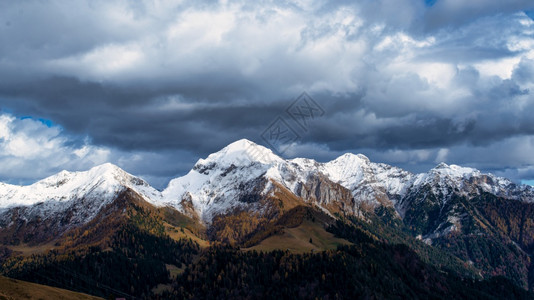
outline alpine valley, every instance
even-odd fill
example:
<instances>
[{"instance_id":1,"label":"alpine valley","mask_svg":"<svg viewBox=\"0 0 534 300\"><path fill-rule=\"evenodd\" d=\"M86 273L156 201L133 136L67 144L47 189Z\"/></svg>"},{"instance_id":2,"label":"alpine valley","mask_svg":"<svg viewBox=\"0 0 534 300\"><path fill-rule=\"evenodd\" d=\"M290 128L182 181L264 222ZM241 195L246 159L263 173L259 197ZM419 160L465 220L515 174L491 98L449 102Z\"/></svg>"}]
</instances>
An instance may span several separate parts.
<instances>
[{"instance_id":1,"label":"alpine valley","mask_svg":"<svg viewBox=\"0 0 534 300\"><path fill-rule=\"evenodd\" d=\"M25 187L0 183L0 272L4 276L106 298L121 297L129 299L263 299L279 298L330 299L406 299L463 299L531 299L534 288L534 189L478 170L442 163L426 173L414 174L393 166L371 162L365 155L345 154L325 164L307 158L283 159L268 149L247 140L239 140L197 162L187 175L172 180L163 191L157 190L144 181L111 164L100 165L85 172L62 172Z\"/></svg>"}]
</instances>

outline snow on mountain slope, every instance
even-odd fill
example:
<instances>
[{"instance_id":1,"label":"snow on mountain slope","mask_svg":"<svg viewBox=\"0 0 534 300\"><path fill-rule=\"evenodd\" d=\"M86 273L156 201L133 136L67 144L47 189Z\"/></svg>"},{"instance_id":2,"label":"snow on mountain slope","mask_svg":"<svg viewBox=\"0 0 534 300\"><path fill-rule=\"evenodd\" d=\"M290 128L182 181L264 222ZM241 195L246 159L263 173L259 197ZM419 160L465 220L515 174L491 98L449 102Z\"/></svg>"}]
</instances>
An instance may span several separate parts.
<instances>
[{"instance_id":1,"label":"snow on mountain slope","mask_svg":"<svg viewBox=\"0 0 534 300\"><path fill-rule=\"evenodd\" d=\"M172 180L169 185L162 193L164 203L174 207L181 211L185 211L183 201L190 201L199 217L206 221L211 220L212 216L218 213L222 213L231 208L240 206L239 202L242 198L251 193L254 186L246 184L259 179L266 172L266 166L259 164L253 168L249 168L244 172L240 172L243 167L237 167L232 164L230 166L220 165L205 165L197 163L194 168L185 176Z\"/></svg>"},{"instance_id":2,"label":"snow on mountain slope","mask_svg":"<svg viewBox=\"0 0 534 300\"><path fill-rule=\"evenodd\" d=\"M0 183L0 213L14 207L24 207L28 215L43 217L72 208L80 203L87 207L79 218L82 223L88 221L104 206L114 200L118 194L128 188L139 194L148 202L158 206L167 205L174 207L180 211L186 212L183 201L187 200L192 202L195 211L203 220L210 221L213 214L224 213L227 209L252 202L245 198L259 194L258 187L268 183L267 177L263 177L271 167L275 171L279 165L283 165L285 161L268 150L247 140L240 140L229 145L218 152L212 154L205 159L200 159L187 175L172 180L163 192L158 191L139 178L132 176L118 167L108 163L84 172L70 172L64 171L27 186L19 186ZM283 178L276 171L272 172L274 177Z\"/></svg>"},{"instance_id":3,"label":"snow on mountain slope","mask_svg":"<svg viewBox=\"0 0 534 300\"><path fill-rule=\"evenodd\" d=\"M228 145L219 151L211 154L205 159L200 159L196 164L207 165L211 164L228 165L233 164L239 166L246 166L252 163L256 163L264 165L271 165L284 162L284 160L275 154L269 149L259 145L247 139L242 139Z\"/></svg>"},{"instance_id":4,"label":"snow on mountain slope","mask_svg":"<svg viewBox=\"0 0 534 300\"><path fill-rule=\"evenodd\" d=\"M448 165L444 163L440 164L426 173L419 174L415 177L410 190L414 190L426 186L430 186L433 193L441 196L444 202L454 192L466 196L478 195L482 192L490 193L501 197L525 201L530 201L534 200L534 189L526 185L517 185L508 179L496 176L492 174L484 174L476 169L454 165Z\"/></svg>"},{"instance_id":5,"label":"snow on mountain slope","mask_svg":"<svg viewBox=\"0 0 534 300\"><path fill-rule=\"evenodd\" d=\"M310 159L300 158L285 160L274 154L271 150L247 140L239 140L197 162L193 168L187 175L172 180L162 194L162 202L184 212L185 202L190 202L196 212L201 219L209 223L213 216L238 207L243 208L261 210L251 198L265 197L274 191L273 182L285 188L305 201L312 201L324 209L341 195L339 191L330 193L323 191L333 185L325 184L324 180L340 185L357 195L359 200L390 205L387 195L387 191L396 191L394 187L379 182L375 175L374 170L390 170L383 166L372 166L365 156L348 154L328 163L320 163ZM347 211L352 211L355 207L347 207ZM380 178L388 176L380 174Z\"/></svg>"},{"instance_id":6,"label":"snow on mountain slope","mask_svg":"<svg viewBox=\"0 0 534 300\"><path fill-rule=\"evenodd\" d=\"M444 163L441 163L426 173L418 174L413 182L413 186L432 185L434 193L440 193L444 195L448 194L447 188L451 187L459 190L463 188L466 179L476 176L480 176L480 171L470 168L462 167L455 165L448 165Z\"/></svg>"},{"instance_id":7,"label":"snow on mountain slope","mask_svg":"<svg viewBox=\"0 0 534 300\"><path fill-rule=\"evenodd\" d=\"M58 237L72 229L82 226L93 220L103 211L105 216L111 212L105 208L117 209L119 206L108 206L120 197L121 192L131 189L143 198L150 200L159 193L142 180L127 173L118 167L111 164L104 164L83 172L70 172L64 171L28 186L0 185L0 228L2 234L6 234L15 241L22 241L26 243L40 243L49 241ZM122 209L116 211L120 213Z\"/></svg>"},{"instance_id":8,"label":"snow on mountain slope","mask_svg":"<svg viewBox=\"0 0 534 300\"><path fill-rule=\"evenodd\" d=\"M534 190L528 186L519 186L507 179L490 174L484 174L475 169L442 163L426 173L416 175L406 191L405 195L397 202L396 209L406 224L418 229L424 239L430 240L444 236L453 231L459 231L470 226L474 221L484 217L473 217L477 210L468 209L469 205L462 201L472 201L476 203L480 196L486 193L514 201L532 202L534 198Z\"/></svg>"},{"instance_id":9,"label":"snow on mountain slope","mask_svg":"<svg viewBox=\"0 0 534 300\"><path fill-rule=\"evenodd\" d=\"M217 152L210 155L205 159L200 159L189 173L184 176L171 180L168 186L162 193L162 202L184 212L184 201L190 201L198 215L202 220L209 222L213 216L234 208L255 205L252 198L267 194L269 190L269 178L282 179L278 171L286 162L266 148L244 139L235 142ZM262 207L256 207L259 211Z\"/></svg>"},{"instance_id":10,"label":"snow on mountain slope","mask_svg":"<svg viewBox=\"0 0 534 300\"><path fill-rule=\"evenodd\" d=\"M413 176L412 174L401 169L384 164L373 163L365 156L361 154L356 155L348 153L320 166L320 170L332 180L340 184L350 190L355 198L360 201L365 201L372 204L393 205L397 199L403 195Z\"/></svg>"},{"instance_id":11,"label":"snow on mountain slope","mask_svg":"<svg viewBox=\"0 0 534 300\"><path fill-rule=\"evenodd\" d=\"M427 173L417 175L389 165L371 162L363 155L345 154L327 163L321 163L311 159L301 158L286 160L274 154L271 150L247 140L243 139L233 143L197 162L187 175L171 180L164 192L157 191L141 179L131 175L111 164L105 164L84 172L70 172L64 171L28 186L17 186L0 183L0 211L17 206L30 206L42 203L34 212L41 215L73 205L72 200L83 199L83 205L92 205L94 211L113 200L118 193L128 188L136 192L149 202L158 206L169 205L184 213L192 212L208 224L214 216L239 207L261 211L262 207L257 202L258 198L272 194L275 188L273 182L307 201L312 197L325 210L327 202L336 201L339 193L327 193L323 190L333 188L331 184L324 184L325 180L344 187L352 193L355 205L365 202L373 206L379 205L394 206L402 216L406 205L413 205L403 199L426 186L431 186L433 192L444 202L453 190L466 194L489 192L499 196L527 201L532 201L534 193L532 187L518 186L508 180L488 174L481 174L478 170L451 165L441 164Z\"/></svg>"},{"instance_id":12,"label":"snow on mountain slope","mask_svg":"<svg viewBox=\"0 0 534 300\"><path fill-rule=\"evenodd\" d=\"M144 181L127 173L118 167L108 163L93 168L88 171L82 172L70 172L64 171L27 186L20 186L4 184L0 184L0 210L18 206L29 206L47 202L54 203L56 207L64 207L66 202L81 199L96 206L100 206L108 203L113 200L116 195L127 188L129 188L135 191L151 202L156 202L151 199L158 199L159 192L153 188Z\"/></svg>"}]
</instances>

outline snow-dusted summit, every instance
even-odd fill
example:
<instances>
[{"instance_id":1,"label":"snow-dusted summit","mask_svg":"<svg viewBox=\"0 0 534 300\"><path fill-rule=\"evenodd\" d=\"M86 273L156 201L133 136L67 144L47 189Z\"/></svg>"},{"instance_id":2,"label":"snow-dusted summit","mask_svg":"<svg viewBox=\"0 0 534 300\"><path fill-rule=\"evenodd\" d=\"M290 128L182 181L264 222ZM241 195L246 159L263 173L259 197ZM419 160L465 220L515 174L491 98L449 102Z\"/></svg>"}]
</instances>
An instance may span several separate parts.
<instances>
[{"instance_id":1,"label":"snow-dusted summit","mask_svg":"<svg viewBox=\"0 0 534 300\"><path fill-rule=\"evenodd\" d=\"M221 150L210 155L205 159L199 159L190 172L184 176L171 180L168 186L161 194L162 202L185 212L185 206L192 205L194 211L202 220L210 221L213 215L223 213L229 209L243 206L251 202L245 198L260 194L266 182L261 179L272 169L277 169L280 165L285 164L284 160L273 153L269 150L250 141L243 139L230 144Z\"/></svg>"},{"instance_id":2,"label":"snow-dusted summit","mask_svg":"<svg viewBox=\"0 0 534 300\"><path fill-rule=\"evenodd\" d=\"M143 180L128 173L113 164L107 163L96 167L84 172L74 172L62 171L57 174L44 179L28 186L19 186L0 183L0 208L7 208L15 206L27 206L48 201L53 201L59 203L71 201L78 199L84 199L96 202L109 202L120 192L127 188L132 189L147 199L151 199L158 195L158 191L153 188Z\"/></svg>"},{"instance_id":3,"label":"snow-dusted summit","mask_svg":"<svg viewBox=\"0 0 534 300\"><path fill-rule=\"evenodd\" d=\"M437 195L442 195L442 200L447 200L453 192L467 197L479 194L485 192L501 197L508 198L530 202L534 200L534 189L527 185L518 185L505 178L496 176L492 174L485 174L476 169L454 165L449 165L441 163L426 173L419 174L415 176L411 185L411 190L419 189L425 186L430 187L433 193Z\"/></svg>"},{"instance_id":4,"label":"snow-dusted summit","mask_svg":"<svg viewBox=\"0 0 534 300\"><path fill-rule=\"evenodd\" d=\"M162 202L183 211L185 206L191 206L201 219L208 222L216 215L240 208L247 209L262 210L261 204L253 199L264 198L274 194L281 187L307 202L311 202L328 212L334 201L350 201L342 191L332 192L326 190L334 190L336 184L346 189L353 199L373 205L393 205L389 199L396 197L405 190L405 183L411 179L412 174L387 165L371 163L368 158L362 155L346 154L328 163L320 163L310 159L300 158L286 160L274 154L271 150L244 139L235 142L197 162L187 175L172 180L162 194ZM346 212L353 213L356 207L346 207Z\"/></svg>"},{"instance_id":5,"label":"snow-dusted summit","mask_svg":"<svg viewBox=\"0 0 534 300\"><path fill-rule=\"evenodd\" d=\"M27 186L19 186L0 183L0 213L15 207L27 207L26 212L46 218L54 212L82 206L79 222L87 222L103 207L114 200L119 193L128 189L138 194L148 202L158 206L169 206L189 215L195 216L206 223L210 223L214 216L240 209L261 213L264 208L260 200L272 197L283 189L306 203L310 203L328 212L337 207L347 213L354 213L363 202L368 207L385 206L395 208L402 218L410 205L416 205L415 200L422 190L428 187L444 203L454 192L468 196L483 192L524 201L532 201L534 193L531 187L518 186L507 180L469 168L442 164L426 173L416 175L393 166L371 162L365 155L347 153L329 162L321 163L311 159L299 158L288 160L281 158L268 149L243 138L204 158L199 159L192 169L184 176L171 180L166 190L158 191L139 178L134 176L111 164L105 164L84 172L62 172Z\"/></svg>"}]
</instances>

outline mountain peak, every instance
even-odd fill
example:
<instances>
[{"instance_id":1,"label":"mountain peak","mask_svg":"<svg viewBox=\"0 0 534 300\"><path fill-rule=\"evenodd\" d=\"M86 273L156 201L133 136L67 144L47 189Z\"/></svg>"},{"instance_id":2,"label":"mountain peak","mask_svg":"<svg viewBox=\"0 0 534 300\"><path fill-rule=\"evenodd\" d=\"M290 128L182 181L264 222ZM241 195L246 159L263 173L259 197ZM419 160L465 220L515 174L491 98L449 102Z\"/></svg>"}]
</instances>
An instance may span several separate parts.
<instances>
[{"instance_id":1,"label":"mountain peak","mask_svg":"<svg viewBox=\"0 0 534 300\"><path fill-rule=\"evenodd\" d=\"M449 168L449 164L448 166L445 162L442 162L438 164L434 169L444 169Z\"/></svg>"},{"instance_id":2,"label":"mountain peak","mask_svg":"<svg viewBox=\"0 0 534 300\"><path fill-rule=\"evenodd\" d=\"M201 159L197 164L219 163L225 165L242 165L249 164L252 162L258 162L264 164L270 164L283 161L283 159L276 155L269 149L246 139L241 139L228 145L219 151L209 155L206 159Z\"/></svg>"},{"instance_id":3,"label":"mountain peak","mask_svg":"<svg viewBox=\"0 0 534 300\"><path fill-rule=\"evenodd\" d=\"M80 171L72 172L65 170L59 172L35 183L31 186L53 186L62 185L67 182L72 181L75 177L79 181L94 182L102 179L106 181L121 181L128 180L134 177L119 167L111 163L106 163L92 167L87 171Z\"/></svg>"},{"instance_id":4,"label":"mountain peak","mask_svg":"<svg viewBox=\"0 0 534 300\"><path fill-rule=\"evenodd\" d=\"M360 181L363 177L365 172L364 169L368 169L370 165L370 160L365 156L361 154L345 153L337 158L325 164L324 165L325 171L335 182L339 182L347 179L348 178L352 178L356 181Z\"/></svg>"},{"instance_id":5,"label":"mountain peak","mask_svg":"<svg viewBox=\"0 0 534 300\"><path fill-rule=\"evenodd\" d=\"M225 148L244 148L252 146L257 146L259 145L245 138L243 138L235 141L227 145Z\"/></svg>"},{"instance_id":6,"label":"mountain peak","mask_svg":"<svg viewBox=\"0 0 534 300\"><path fill-rule=\"evenodd\" d=\"M128 173L116 165L108 162L106 163L102 164L94 167L89 170L89 173L92 175L117 174L126 174Z\"/></svg>"},{"instance_id":7,"label":"mountain peak","mask_svg":"<svg viewBox=\"0 0 534 300\"><path fill-rule=\"evenodd\" d=\"M361 159L365 161L370 162L370 159L366 156L362 154L357 154L356 156Z\"/></svg>"},{"instance_id":8,"label":"mountain peak","mask_svg":"<svg viewBox=\"0 0 534 300\"><path fill-rule=\"evenodd\" d=\"M432 169L429 171L432 173L439 173L439 174L448 176L452 178L460 178L468 176L473 174L477 174L481 173L477 170L472 168L459 166L454 164L449 165L443 162L442 162Z\"/></svg>"},{"instance_id":9,"label":"mountain peak","mask_svg":"<svg viewBox=\"0 0 534 300\"><path fill-rule=\"evenodd\" d=\"M331 161L330 163L337 162L345 163L348 162L355 162L362 163L360 162L370 163L370 162L369 158L362 154L345 153L345 154L342 155Z\"/></svg>"}]
</instances>

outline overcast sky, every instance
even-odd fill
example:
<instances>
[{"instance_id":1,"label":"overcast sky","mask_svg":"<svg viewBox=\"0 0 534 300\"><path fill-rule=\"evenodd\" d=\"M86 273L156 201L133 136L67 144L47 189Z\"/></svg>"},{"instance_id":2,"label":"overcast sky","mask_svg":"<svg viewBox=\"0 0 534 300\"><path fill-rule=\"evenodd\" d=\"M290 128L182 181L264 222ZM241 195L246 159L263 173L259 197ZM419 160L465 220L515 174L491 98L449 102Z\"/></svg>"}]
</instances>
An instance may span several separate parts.
<instances>
[{"instance_id":1,"label":"overcast sky","mask_svg":"<svg viewBox=\"0 0 534 300\"><path fill-rule=\"evenodd\" d=\"M186 173L196 161L238 139L246 138L268 146L262 135L279 119L294 133L295 143L280 150L285 158L300 156L327 161L347 152L363 153L373 161L389 163L416 172L426 171L440 162L469 166L524 182L534 178L534 0L470 0L250 1L0 1L0 181L27 184L61 170L82 170L109 161L161 188L172 178ZM294 100L305 90L323 112L300 127L288 112Z\"/></svg>"}]
</instances>

